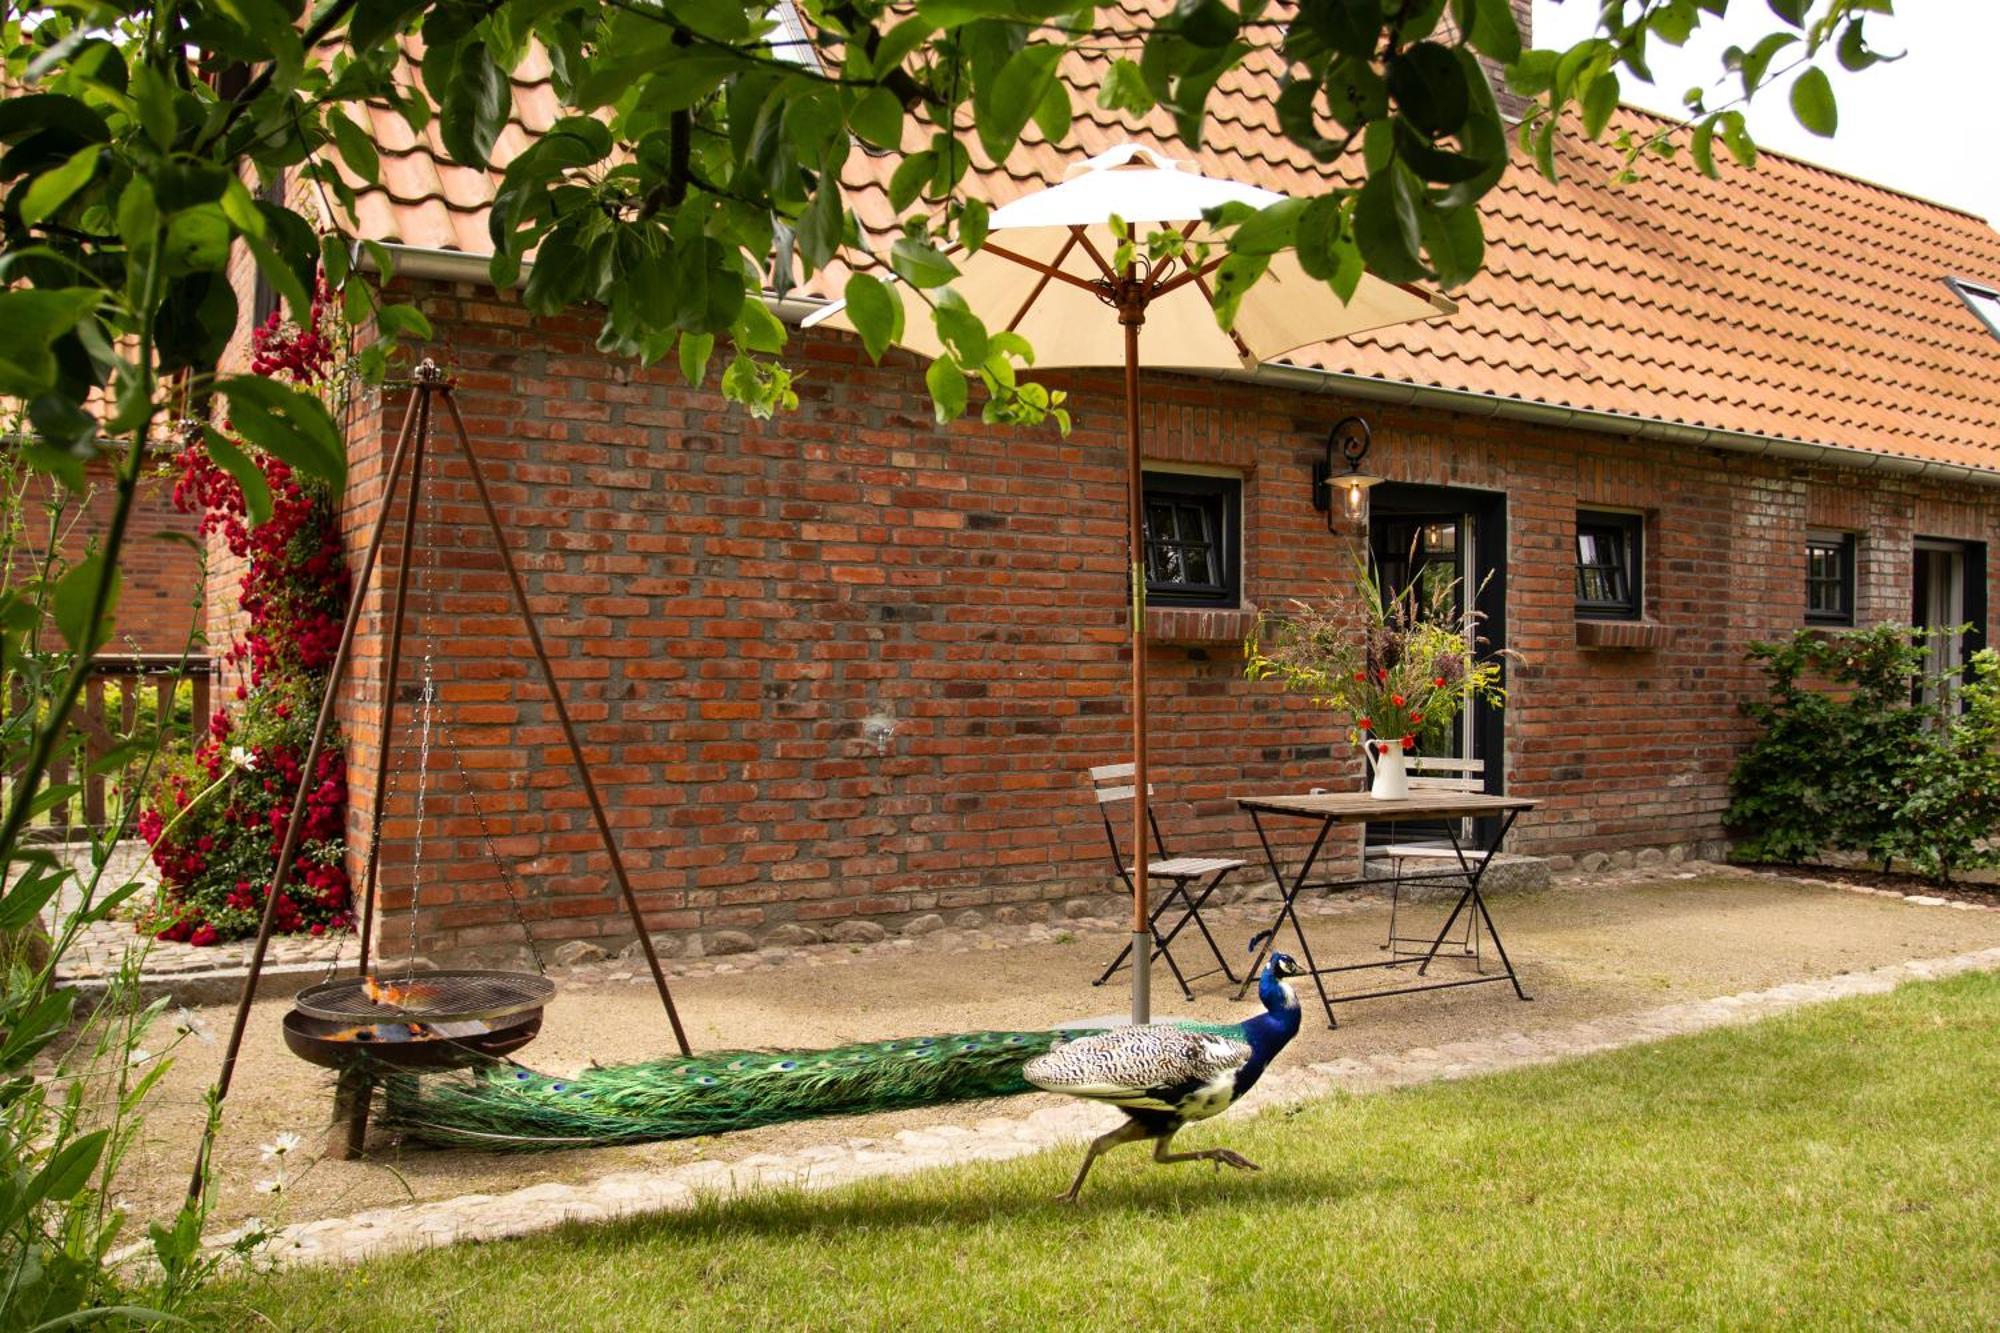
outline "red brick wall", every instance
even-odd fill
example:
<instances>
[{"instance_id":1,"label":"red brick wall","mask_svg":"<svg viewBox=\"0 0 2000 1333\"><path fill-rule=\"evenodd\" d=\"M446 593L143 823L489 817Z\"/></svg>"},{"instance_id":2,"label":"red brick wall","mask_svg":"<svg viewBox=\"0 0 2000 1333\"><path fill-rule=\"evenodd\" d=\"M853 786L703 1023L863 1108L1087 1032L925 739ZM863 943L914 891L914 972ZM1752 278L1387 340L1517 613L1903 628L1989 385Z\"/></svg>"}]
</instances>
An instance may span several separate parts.
<instances>
[{"instance_id":1,"label":"red brick wall","mask_svg":"<svg viewBox=\"0 0 2000 1333\"><path fill-rule=\"evenodd\" d=\"M802 410L770 423L594 350L594 318L534 321L470 287L420 289L464 411L654 930L731 929L976 907L1102 887L1106 849L1080 771L1126 756L1121 426L1115 377L1066 376L1077 416L1073 435L932 424L916 364L899 356L880 369L831 335L796 339ZM1548 854L1716 839L1730 765L1746 731L1736 704L1754 682L1743 648L1802 623L1804 529L1841 515L1863 528L1863 616L1906 615L1910 531L1978 538L1992 528L1999 496L1724 454L1215 381L1151 375L1148 454L1243 470L1247 598L1268 606L1347 577L1348 555L1308 504L1310 466L1329 423L1358 410L1376 425L1373 464L1395 480L1505 490L1508 499L1511 702L1506 715L1507 789L1545 802L1518 827L1516 848ZM539 939L630 935L461 464L443 435L430 462L439 514L435 666L450 727L502 858L519 865ZM1244 682L1235 643L1153 648L1153 741L1164 819L1188 850L1256 847L1233 793L1358 783L1359 767L1330 720L1269 685ZM459 775L442 749L433 755L419 948L512 946L521 938ZM1647 512L1647 615L1672 632L1666 646L1643 651L1579 648L1573 611L1573 513L1580 503ZM379 589L363 629L360 685L346 696L357 850L370 806L382 612ZM382 459L408 400L362 404L347 524L356 550L374 513ZM414 768L401 773L385 833L385 950L407 943Z\"/></svg>"},{"instance_id":2,"label":"red brick wall","mask_svg":"<svg viewBox=\"0 0 2000 1333\"><path fill-rule=\"evenodd\" d=\"M172 501L173 480L162 453L141 479L128 525L121 561L121 591L105 653L177 654L184 651L200 605L201 559L190 543L172 538L194 534L194 521L176 510ZM66 556L79 559L107 534L116 499L114 468L109 461L92 464L86 471L87 491L80 500L67 498L55 519ZM38 477L22 505L24 532L14 555L19 562L38 560L48 541L51 486Z\"/></svg>"}]
</instances>

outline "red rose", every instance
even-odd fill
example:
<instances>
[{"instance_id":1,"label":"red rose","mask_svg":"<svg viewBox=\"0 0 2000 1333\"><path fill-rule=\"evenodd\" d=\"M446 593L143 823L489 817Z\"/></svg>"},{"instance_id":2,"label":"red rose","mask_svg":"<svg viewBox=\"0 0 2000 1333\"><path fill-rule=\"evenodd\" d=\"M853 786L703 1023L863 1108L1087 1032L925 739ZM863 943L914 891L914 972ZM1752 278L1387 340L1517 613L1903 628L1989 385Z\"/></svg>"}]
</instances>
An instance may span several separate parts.
<instances>
[{"instance_id":1,"label":"red rose","mask_svg":"<svg viewBox=\"0 0 2000 1333\"><path fill-rule=\"evenodd\" d=\"M1393 694L1391 698L1394 705L1399 708L1405 706L1405 697L1399 694Z\"/></svg>"},{"instance_id":2,"label":"red rose","mask_svg":"<svg viewBox=\"0 0 2000 1333\"><path fill-rule=\"evenodd\" d=\"M1414 750L1416 743L1414 736L1410 735L1405 735L1402 739L1402 748L1406 751Z\"/></svg>"},{"instance_id":3,"label":"red rose","mask_svg":"<svg viewBox=\"0 0 2000 1333\"><path fill-rule=\"evenodd\" d=\"M1444 677L1440 676L1435 678L1433 683L1435 688L1442 688L1446 686L1446 681Z\"/></svg>"},{"instance_id":4,"label":"red rose","mask_svg":"<svg viewBox=\"0 0 2000 1333\"><path fill-rule=\"evenodd\" d=\"M1357 725L1360 729L1367 730L1372 729L1372 722L1370 718L1366 717L1357 718Z\"/></svg>"},{"instance_id":5,"label":"red rose","mask_svg":"<svg viewBox=\"0 0 2000 1333\"><path fill-rule=\"evenodd\" d=\"M214 926L204 922L200 927L193 932L188 942L195 946L204 947L215 945L220 941L220 937Z\"/></svg>"}]
</instances>

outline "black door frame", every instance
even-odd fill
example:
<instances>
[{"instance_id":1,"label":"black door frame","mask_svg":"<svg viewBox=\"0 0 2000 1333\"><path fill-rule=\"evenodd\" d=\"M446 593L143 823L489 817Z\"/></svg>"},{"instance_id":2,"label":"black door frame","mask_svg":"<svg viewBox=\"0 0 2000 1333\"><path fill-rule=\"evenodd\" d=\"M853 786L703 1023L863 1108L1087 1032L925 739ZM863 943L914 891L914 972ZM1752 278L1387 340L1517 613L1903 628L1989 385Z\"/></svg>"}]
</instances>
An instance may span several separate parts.
<instances>
[{"instance_id":1,"label":"black door frame","mask_svg":"<svg viewBox=\"0 0 2000 1333\"><path fill-rule=\"evenodd\" d=\"M1473 564L1485 581L1475 589L1474 607L1482 617L1480 631L1488 654L1498 654L1507 644L1506 591L1508 564L1506 492L1385 481L1370 490L1370 561L1373 557L1373 524L1375 517L1470 516L1474 519ZM1484 782L1488 794L1504 794L1505 717L1501 708L1477 701L1474 710L1472 734L1474 757L1485 759ZM1505 684L1505 657L1496 658Z\"/></svg>"}]
</instances>

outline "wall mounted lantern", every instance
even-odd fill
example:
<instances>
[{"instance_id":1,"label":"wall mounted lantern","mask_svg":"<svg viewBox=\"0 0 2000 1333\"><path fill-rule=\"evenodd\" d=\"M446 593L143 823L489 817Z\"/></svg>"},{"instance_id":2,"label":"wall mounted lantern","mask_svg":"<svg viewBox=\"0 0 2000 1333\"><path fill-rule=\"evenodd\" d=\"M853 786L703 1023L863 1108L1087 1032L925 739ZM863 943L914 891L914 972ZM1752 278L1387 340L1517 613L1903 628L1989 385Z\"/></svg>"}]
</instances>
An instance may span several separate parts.
<instances>
[{"instance_id":1,"label":"wall mounted lantern","mask_svg":"<svg viewBox=\"0 0 2000 1333\"><path fill-rule=\"evenodd\" d=\"M1366 530L1369 516L1369 489L1385 479L1364 471L1362 465L1372 445L1372 432L1367 422L1360 416L1349 416L1333 426L1327 437L1324 459L1314 464L1312 501L1315 509L1325 514L1328 532L1337 532L1341 523Z\"/></svg>"}]
</instances>

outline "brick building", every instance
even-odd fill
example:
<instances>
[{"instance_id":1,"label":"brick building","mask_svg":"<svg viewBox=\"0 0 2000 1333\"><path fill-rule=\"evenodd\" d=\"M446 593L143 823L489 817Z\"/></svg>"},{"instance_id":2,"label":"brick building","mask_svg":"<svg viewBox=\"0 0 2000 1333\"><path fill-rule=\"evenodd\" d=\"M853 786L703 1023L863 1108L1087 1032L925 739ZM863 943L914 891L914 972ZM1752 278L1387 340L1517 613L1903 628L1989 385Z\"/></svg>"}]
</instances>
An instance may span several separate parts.
<instances>
[{"instance_id":1,"label":"brick building","mask_svg":"<svg viewBox=\"0 0 2000 1333\"><path fill-rule=\"evenodd\" d=\"M1181 851L1250 846L1234 793L1358 784L1361 768L1333 719L1242 674L1240 640L1257 612L1352 577L1352 549L1311 505L1312 472L1333 423L1357 413L1372 423L1376 553L1448 561L1483 592L1489 636L1515 652L1506 711L1467 718L1463 739L1493 788L1540 798L1512 846L1548 856L1716 841L1753 675L1744 649L1808 623L1973 622L1961 651L1983 643L2000 479L2000 238L1980 219L1778 155L1710 182L1685 163L1648 165L1637 185L1612 186L1613 150L1565 142L1560 186L1518 167L1490 197L1488 266L1451 319L1309 349L1247 377L1148 374L1145 422L1156 491L1226 552L1211 578L1153 592L1154 781ZM932 422L918 361L894 352L878 368L844 335L794 333L801 410L757 422L704 389L596 352L594 312L536 319L485 280L487 178L454 167L383 115L383 185L361 192L361 230L397 248L398 284L428 315L533 597L655 931L747 930L1035 902L1106 884L1105 847L1081 770L1126 755L1121 400L1115 374L1053 374L1077 412L1072 435ZM431 954L517 945L520 935L485 837L518 877L541 939L630 936L461 466L442 442L429 461L436 507L419 539L417 657L431 657L457 762L432 759L420 917L410 911L415 773L397 775L384 855L384 949L412 937ZM1206 150L1179 150L1162 115L1127 124L1082 98L1070 144L1034 141L971 185L1001 203L1115 141L1139 137L1216 174L1295 194L1313 188L1313 164L1265 133L1272 72L1253 68L1222 91ZM344 705L357 830L367 826L385 606L377 586ZM364 532L406 399L393 393L360 405L346 523ZM891 159L855 155L846 186L865 219L884 220ZM545 71L527 68L513 150L554 117Z\"/></svg>"}]
</instances>

